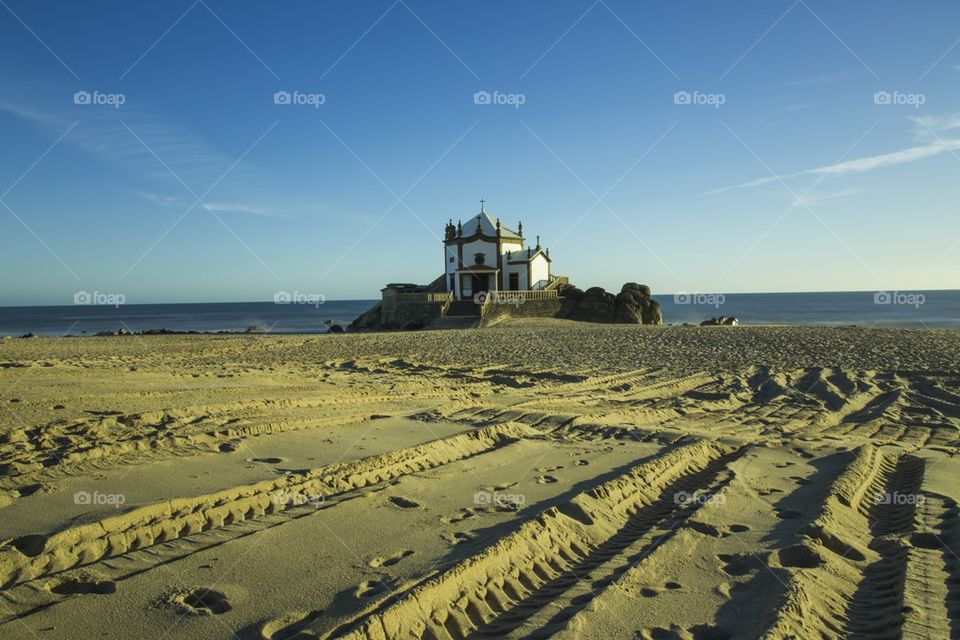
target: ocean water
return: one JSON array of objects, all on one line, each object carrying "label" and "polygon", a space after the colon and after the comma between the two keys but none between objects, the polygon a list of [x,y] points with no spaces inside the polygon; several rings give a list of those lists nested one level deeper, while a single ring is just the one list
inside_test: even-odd
[{"label": "ocean water", "polygon": [[[226,303],[201,303],[104,306],[84,305],[29,307],[0,307],[0,337],[7,335],[17,336],[29,332],[45,336],[91,335],[101,331],[165,329],[180,331],[242,331],[257,324],[275,333],[324,333],[330,323],[345,325],[375,304],[374,300],[346,301],[326,301],[322,304]],[[713,316],[735,316],[744,324],[771,324],[960,329],[960,290],[947,291],[726,294],[667,294],[654,296],[661,304],[667,324],[698,323]]]},{"label": "ocean water", "polygon": [[259,325],[273,333],[325,333],[329,322],[345,326],[377,302],[372,300],[351,300],[347,301],[326,301],[321,304],[276,304],[272,302],[231,303],[139,304],[124,304],[117,306],[85,305],[27,307],[0,307],[0,337],[8,335],[15,336],[30,332],[43,336],[92,335],[102,331],[118,331],[122,326],[133,332],[154,329],[165,329],[177,331],[229,331],[244,332],[248,327]]},{"label": "ocean water", "polygon": [[940,290],[935,291],[832,292],[806,293],[699,294],[695,293],[654,296],[660,303],[666,323],[680,324],[685,322],[697,324],[711,317],[720,316],[735,316],[744,324],[772,324],[882,327],[960,329],[960,290]]}]

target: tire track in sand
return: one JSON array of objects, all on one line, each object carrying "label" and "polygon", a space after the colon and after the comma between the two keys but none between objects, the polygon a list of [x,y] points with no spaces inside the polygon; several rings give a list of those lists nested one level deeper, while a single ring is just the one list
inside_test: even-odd
[{"label": "tire track in sand", "polygon": [[584,575],[617,555],[680,508],[673,493],[709,483],[731,459],[744,450],[705,441],[700,441],[676,447],[616,478],[545,511],[509,535],[438,576],[431,578],[363,617],[332,631],[328,636],[362,640],[378,638],[459,638],[503,635],[562,595]]},{"label": "tire track in sand", "polygon": [[488,452],[517,441],[531,432],[528,426],[514,424],[503,424],[489,427],[346,463],[339,463],[296,474],[195,497],[174,499],[142,507],[92,523],[67,528],[52,534],[33,534],[4,541],[0,546],[0,589],[8,589],[20,583],[143,548],[276,513],[320,497],[327,498]]}]

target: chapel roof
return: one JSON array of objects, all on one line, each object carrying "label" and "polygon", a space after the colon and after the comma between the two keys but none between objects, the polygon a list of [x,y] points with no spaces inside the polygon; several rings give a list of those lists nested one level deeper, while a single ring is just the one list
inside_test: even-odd
[{"label": "chapel roof", "polygon": [[[464,236],[470,236],[474,234],[479,223],[483,235],[492,236],[496,236],[497,232],[496,228],[498,219],[492,216],[486,211],[482,211],[463,223],[462,226]],[[509,228],[501,222],[500,231],[502,237],[519,239],[520,235],[515,231]]]}]

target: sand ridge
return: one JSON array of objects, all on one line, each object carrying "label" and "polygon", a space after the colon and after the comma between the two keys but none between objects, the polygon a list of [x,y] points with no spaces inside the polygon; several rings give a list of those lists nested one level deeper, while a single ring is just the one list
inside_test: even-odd
[{"label": "sand ridge", "polygon": [[0,635],[5,638],[137,637],[350,638],[585,637],[674,638],[960,637],[960,551],[955,462],[960,424],[960,337],[953,333],[854,329],[622,327],[520,323],[483,331],[343,336],[173,336],[5,341],[0,347],[0,490],[0,513],[30,515],[35,529],[0,517]]}]

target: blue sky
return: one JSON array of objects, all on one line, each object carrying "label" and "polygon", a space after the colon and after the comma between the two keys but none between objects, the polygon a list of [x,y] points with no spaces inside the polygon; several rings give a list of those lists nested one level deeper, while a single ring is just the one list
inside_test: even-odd
[{"label": "blue sky", "polygon": [[[645,282],[657,293],[957,288],[960,277],[960,218],[957,208],[960,165],[960,6],[955,2],[744,1],[736,3],[577,1],[239,3],[214,0],[153,3],[2,0],[0,8],[0,140],[0,304],[69,304],[75,291],[120,292],[129,302],[269,300],[279,290],[319,293],[330,299],[373,298],[387,281],[430,281],[443,271],[440,239],[446,219],[472,217],[485,197],[488,210],[550,246],[555,270],[582,286]],[[476,92],[488,92],[495,104],[476,104]],[[277,91],[299,104],[275,104]]]}]

